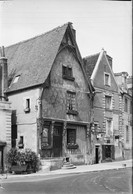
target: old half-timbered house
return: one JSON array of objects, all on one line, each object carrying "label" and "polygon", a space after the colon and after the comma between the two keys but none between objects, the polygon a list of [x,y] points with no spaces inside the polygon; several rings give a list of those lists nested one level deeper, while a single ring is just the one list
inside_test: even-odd
[{"label": "old half-timbered house", "polygon": [[54,158],[59,158],[62,160],[63,156],[68,156],[73,163],[85,163],[90,158],[86,156],[90,154],[90,123],[92,119],[91,110],[94,89],[84,72],[82,60],[75,38],[76,35],[71,23],[67,23],[60,27],[58,27],[46,33],[28,40],[16,44],[6,48],[6,55],[8,59],[9,77],[9,86],[7,92],[8,97],[12,103],[12,107],[15,113],[14,118],[15,118],[12,124],[12,129],[14,132],[13,142],[16,141],[16,145],[20,148],[30,148],[38,153],[42,159],[48,160]]}]

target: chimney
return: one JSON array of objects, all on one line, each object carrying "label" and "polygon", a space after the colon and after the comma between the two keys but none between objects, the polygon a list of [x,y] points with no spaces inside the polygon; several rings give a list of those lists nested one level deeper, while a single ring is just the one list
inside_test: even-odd
[{"label": "chimney", "polygon": [[73,34],[76,41],[76,30],[75,29],[71,29],[73,30]]},{"label": "chimney", "polygon": [[73,27],[73,26],[71,22],[67,22],[70,24],[72,31],[73,34],[76,41],[76,31]]},{"label": "chimney", "polygon": [[5,56],[5,52],[4,47],[3,45],[0,49],[1,53],[0,60],[0,95],[2,98],[3,99],[5,98],[6,100],[6,97],[5,92],[8,86],[8,71],[7,62],[7,58]]}]

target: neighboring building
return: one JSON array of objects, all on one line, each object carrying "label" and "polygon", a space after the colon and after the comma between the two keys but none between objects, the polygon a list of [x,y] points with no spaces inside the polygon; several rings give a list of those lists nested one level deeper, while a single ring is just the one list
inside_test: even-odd
[{"label": "neighboring building", "polygon": [[117,82],[119,86],[120,92],[120,108],[121,112],[120,113],[120,127],[121,137],[121,141],[123,145],[123,158],[127,159],[132,158],[132,77],[129,77],[127,72],[121,72],[119,73],[115,73],[115,77]]},{"label": "neighboring building", "polygon": [[91,84],[84,71],[82,59],[75,38],[76,35],[71,23],[68,23],[64,25],[56,28],[46,33],[31,39],[13,45],[6,48],[5,52],[8,59],[9,81],[9,86],[6,93],[12,104],[13,111],[12,134],[12,146],[17,146],[20,148],[30,148],[38,154],[40,155],[41,159],[61,158],[68,155],[71,159],[73,163],[89,163],[90,161],[88,154],[90,155],[90,124],[92,121],[92,116],[91,111],[94,89]]},{"label": "neighboring building", "polygon": [[7,59],[5,57],[3,47],[0,51],[1,54],[0,59],[0,171],[5,168],[6,155],[7,151],[11,148],[11,103],[8,101],[6,96],[5,93],[4,93],[7,88]]},{"label": "neighboring building", "polygon": [[90,56],[84,58],[84,67],[87,75],[91,80],[92,84],[95,89],[94,106],[93,105],[94,117],[93,128],[94,132],[92,136],[92,141],[93,159],[95,163],[103,162],[104,161],[108,160],[112,160],[120,158],[122,155],[121,147],[119,143],[120,128],[119,127],[119,93],[118,86],[115,79],[112,69],[112,58],[106,54],[106,53],[102,48],[101,52],[94,55]]}]

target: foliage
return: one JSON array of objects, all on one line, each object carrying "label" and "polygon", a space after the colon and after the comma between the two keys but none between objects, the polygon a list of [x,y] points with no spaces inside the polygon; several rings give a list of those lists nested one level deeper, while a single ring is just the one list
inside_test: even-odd
[{"label": "foliage", "polygon": [[15,165],[24,166],[22,165],[27,165],[27,169],[36,172],[38,169],[39,171],[39,166],[40,162],[38,157],[37,156],[35,152],[29,149],[25,149],[21,150],[15,148],[11,148],[7,154],[7,163],[11,166]]}]

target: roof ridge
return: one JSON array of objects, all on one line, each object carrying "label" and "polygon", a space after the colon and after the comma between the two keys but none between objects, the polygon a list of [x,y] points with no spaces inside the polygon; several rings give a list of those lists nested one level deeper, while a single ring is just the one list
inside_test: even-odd
[{"label": "roof ridge", "polygon": [[60,26],[58,26],[46,32],[41,34],[28,39],[18,42],[14,44],[10,45],[4,48],[8,48],[16,45],[20,45],[19,44],[27,42],[33,39],[35,39],[41,36],[43,36],[51,32],[63,27],[64,26],[70,24],[72,24],[72,22],[68,22]]},{"label": "roof ridge", "polygon": [[94,54],[86,56],[87,57],[83,57],[83,59],[89,58],[97,55],[101,53],[100,52],[95,54]]}]

